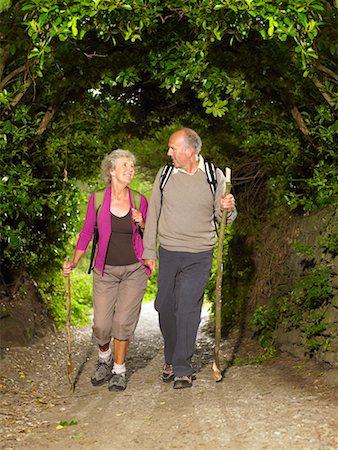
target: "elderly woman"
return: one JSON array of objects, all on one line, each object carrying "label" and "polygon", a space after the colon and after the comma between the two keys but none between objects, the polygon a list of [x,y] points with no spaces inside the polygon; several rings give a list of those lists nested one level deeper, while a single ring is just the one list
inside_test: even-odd
[{"label": "elderly woman", "polygon": [[[96,216],[95,193],[90,196],[85,220],[82,230],[79,235],[74,256],[72,262],[65,262],[63,266],[63,272],[66,277],[78,264],[93,236],[95,224],[97,220],[99,238],[93,273],[93,305],[94,309],[93,336],[99,347],[98,360],[91,379],[92,385],[97,386],[101,385],[108,381],[108,390],[125,390],[127,383],[125,362],[129,341],[132,337],[139,319],[142,299],[147,285],[147,276],[151,272],[145,266],[142,259],[143,247],[141,234],[144,228],[148,206],[146,198],[141,194],[139,209],[134,208],[131,192],[129,185],[133,179],[135,172],[135,157],[131,152],[119,149],[112,152],[103,159],[101,168],[103,180],[109,184],[105,191],[102,204]],[[109,344],[113,338],[113,354]]]}]

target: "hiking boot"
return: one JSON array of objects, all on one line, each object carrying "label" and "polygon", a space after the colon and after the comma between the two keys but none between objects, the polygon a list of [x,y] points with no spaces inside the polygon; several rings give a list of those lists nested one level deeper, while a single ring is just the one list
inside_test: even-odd
[{"label": "hiking boot", "polygon": [[108,363],[99,358],[97,362],[91,378],[91,382],[93,386],[98,386],[103,385],[103,384],[111,379],[113,375],[112,372],[113,361],[112,357],[111,359]]},{"label": "hiking boot", "polygon": [[181,389],[185,388],[192,387],[192,376],[178,376],[174,378],[174,383],[173,388],[176,389]]},{"label": "hiking boot", "polygon": [[126,377],[125,373],[119,374],[113,373],[111,378],[108,384],[108,390],[111,391],[117,390],[118,391],[122,391],[126,389],[127,383]]},{"label": "hiking boot", "polygon": [[163,382],[167,383],[171,382],[174,378],[174,374],[173,367],[171,364],[165,363],[164,362],[162,374],[162,378]]}]

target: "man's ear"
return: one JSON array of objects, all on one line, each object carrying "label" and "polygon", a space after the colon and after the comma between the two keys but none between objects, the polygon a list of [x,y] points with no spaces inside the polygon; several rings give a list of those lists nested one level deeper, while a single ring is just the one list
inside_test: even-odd
[{"label": "man's ear", "polygon": [[195,152],[193,148],[192,147],[188,147],[186,150],[186,154],[190,159],[194,154]]}]

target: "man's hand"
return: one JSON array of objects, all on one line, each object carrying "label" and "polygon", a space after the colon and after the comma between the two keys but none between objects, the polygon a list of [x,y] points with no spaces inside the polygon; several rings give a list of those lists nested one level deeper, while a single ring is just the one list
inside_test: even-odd
[{"label": "man's hand", "polygon": [[146,266],[150,269],[152,273],[155,271],[156,267],[156,260],[154,259],[144,259],[144,262]]},{"label": "man's hand", "polygon": [[220,206],[223,211],[225,209],[229,210],[233,210],[235,207],[235,200],[232,194],[222,194],[222,196],[220,202]]}]

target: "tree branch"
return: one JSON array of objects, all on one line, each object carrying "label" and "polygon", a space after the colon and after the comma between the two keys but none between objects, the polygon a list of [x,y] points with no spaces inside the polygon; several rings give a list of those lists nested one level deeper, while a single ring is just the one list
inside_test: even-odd
[{"label": "tree branch", "polygon": [[322,65],[321,63],[317,62],[315,67],[320,71],[328,75],[336,81],[338,82],[338,76],[335,72],[328,68]]},{"label": "tree branch", "polygon": [[329,93],[325,88],[325,87],[319,80],[316,75],[313,75],[311,78],[313,82],[320,92],[329,105],[333,108],[336,109],[338,108],[338,105],[334,100]]},{"label": "tree branch", "polygon": [[19,92],[14,99],[14,101],[13,102],[9,104],[9,107],[13,108],[19,103],[21,99],[24,95],[29,87],[32,83],[32,81],[31,79],[27,79],[29,80],[25,81],[22,87]]},{"label": "tree branch", "polygon": [[84,55],[89,59],[91,59],[93,57],[98,57],[105,58],[109,56],[108,54],[98,54],[95,52],[91,54],[83,52]]},{"label": "tree branch", "polygon": [[[3,79],[0,84],[0,90],[2,90],[11,79],[20,73],[24,72],[26,69],[26,65],[24,65],[14,70]],[[1,58],[0,60],[0,79],[1,77]]]},{"label": "tree branch", "polygon": [[296,122],[298,127],[303,134],[307,136],[309,133],[309,131],[307,127],[299,110],[296,105],[292,105],[291,109],[291,113],[293,117]]},{"label": "tree branch", "polygon": [[52,119],[55,113],[55,110],[51,108],[49,108],[42,119],[38,128],[37,133],[39,135],[43,134],[43,133],[46,129],[49,123]]},{"label": "tree branch", "polygon": [[[7,61],[9,54],[9,49],[10,49],[9,45],[7,45],[2,48],[0,46],[0,79],[1,81],[4,70],[6,66]],[[0,84],[0,89],[2,89],[1,85]]]}]

